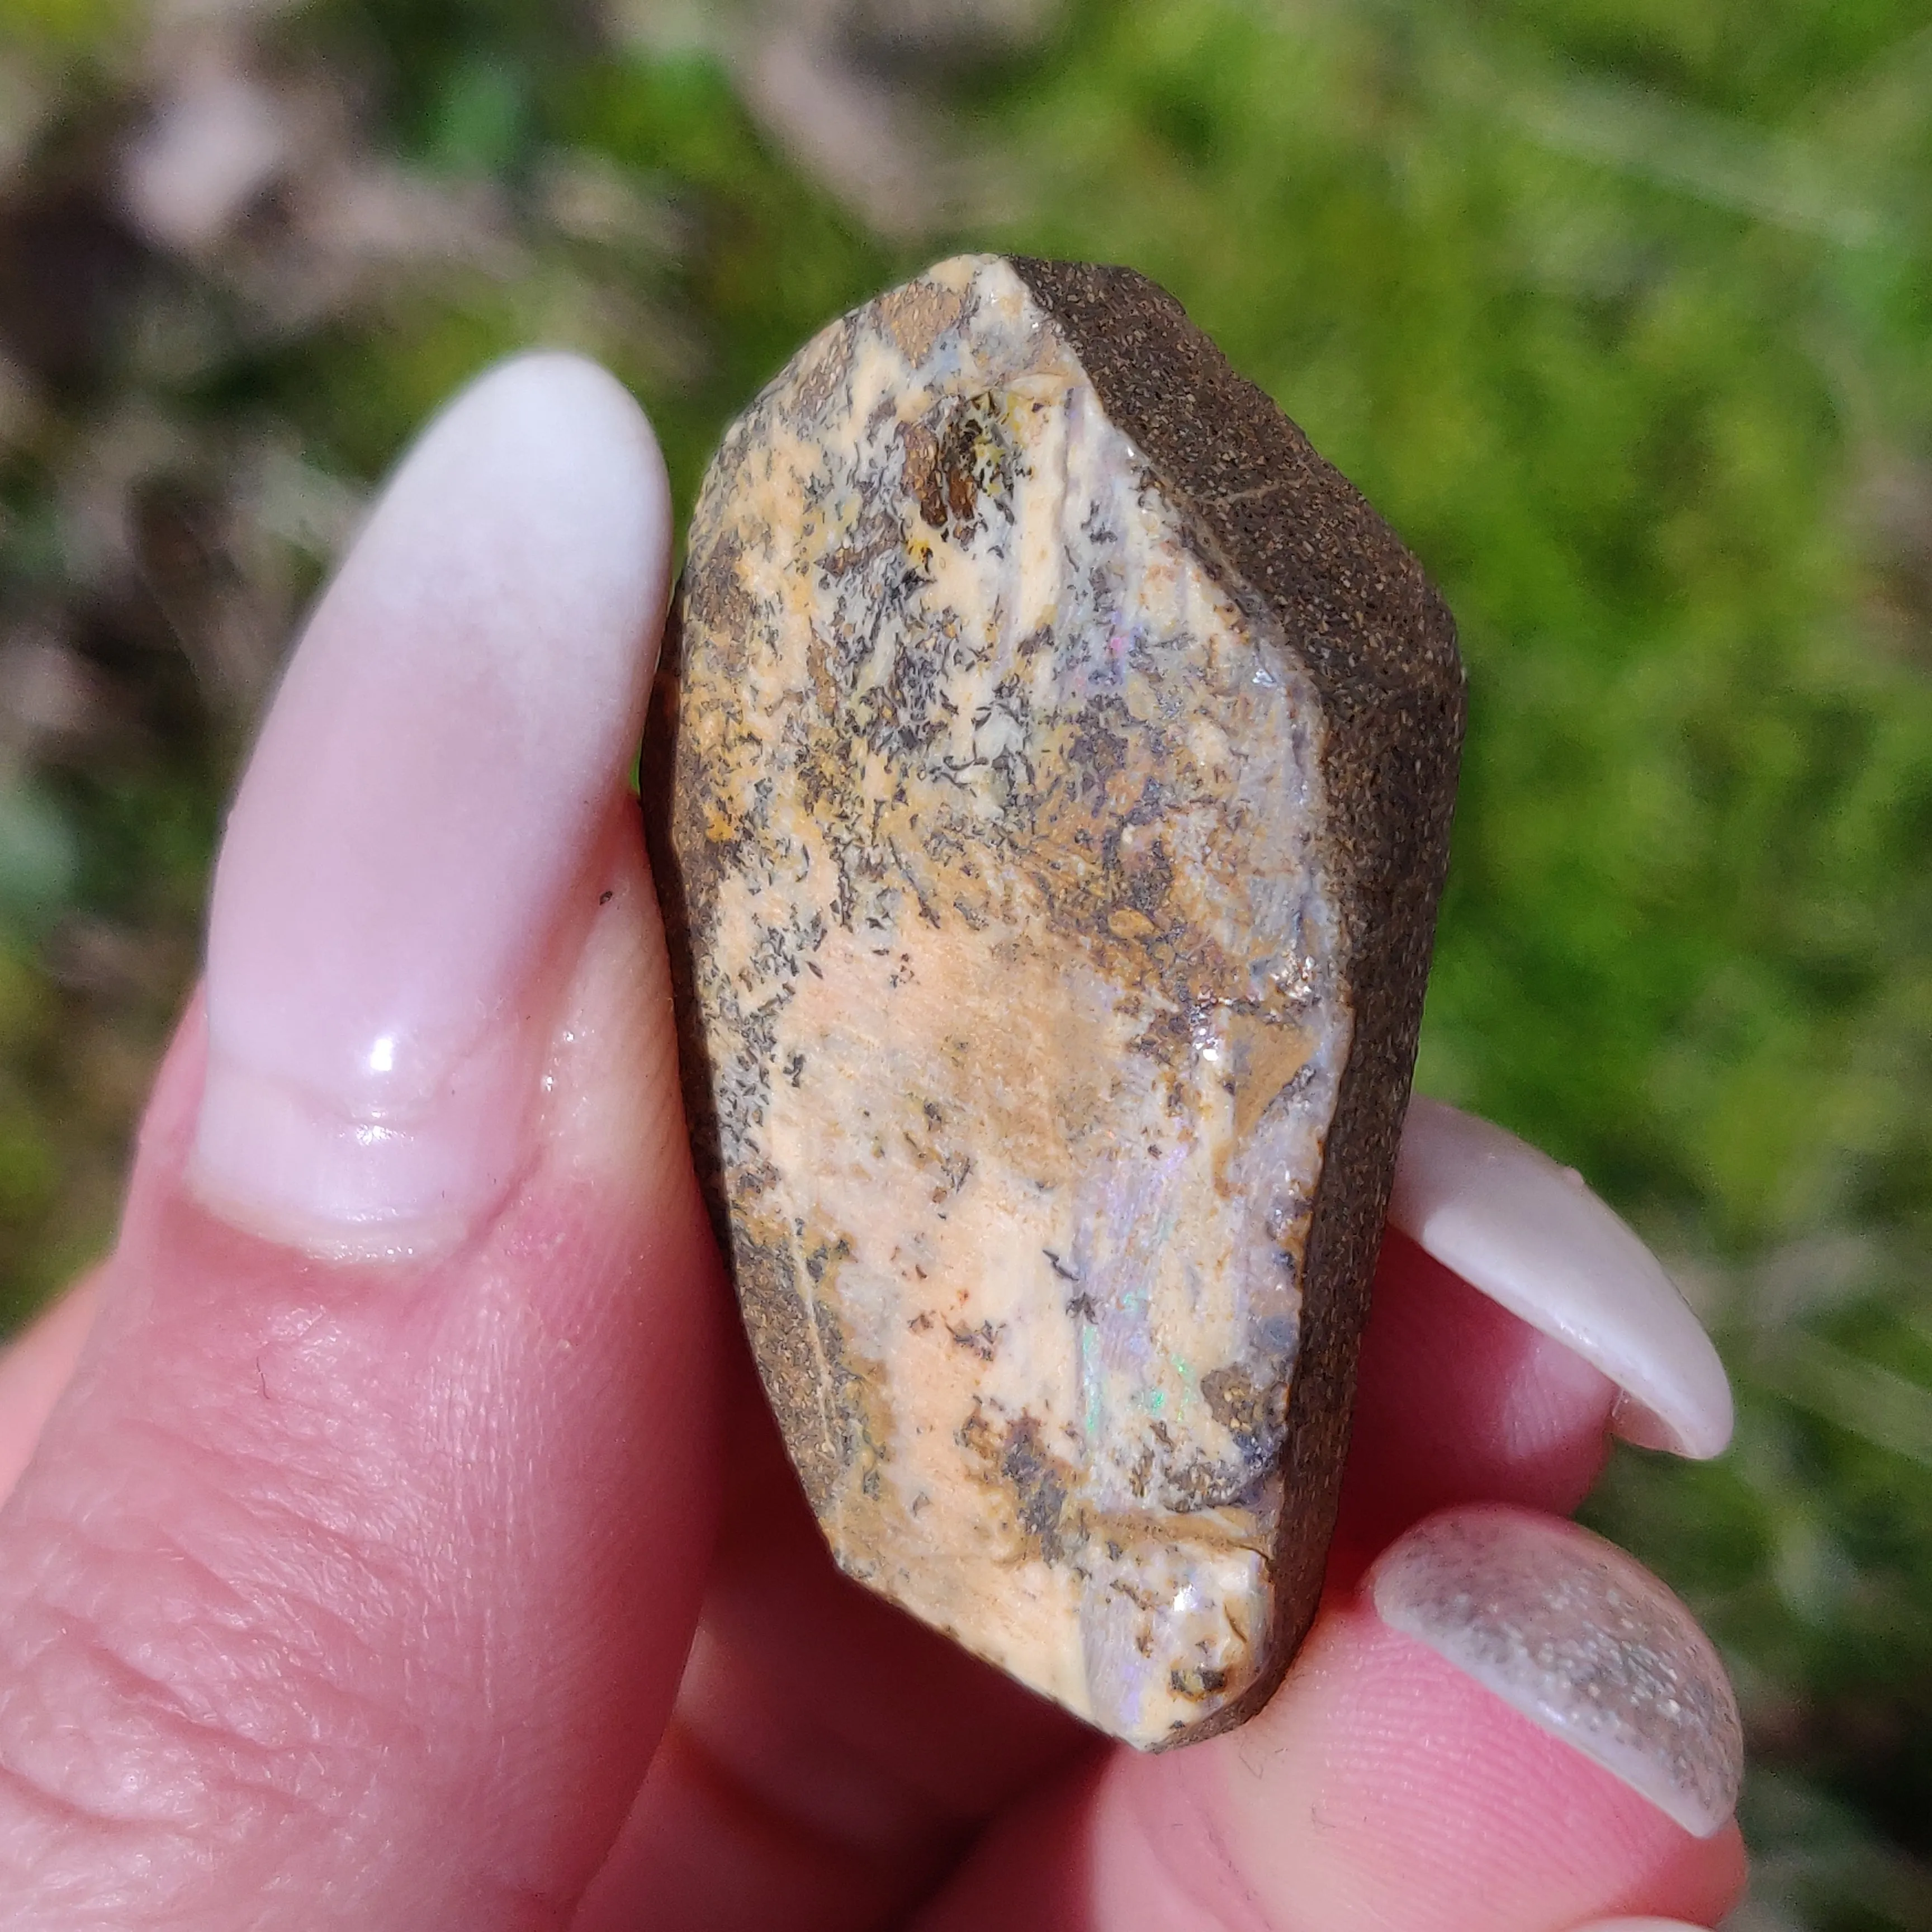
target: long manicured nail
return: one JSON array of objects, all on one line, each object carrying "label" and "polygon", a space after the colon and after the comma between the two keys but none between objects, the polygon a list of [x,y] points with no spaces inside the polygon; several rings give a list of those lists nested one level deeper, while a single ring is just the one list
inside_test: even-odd
[{"label": "long manicured nail", "polygon": [[671,526],[663,461],[644,416],[614,378],[574,357],[540,354],[502,365],[465,392],[426,432],[393,479],[307,626],[261,734],[229,820],[214,884],[206,968],[210,1058],[191,1175],[198,1192],[232,1220],[321,1253],[387,1256],[429,1251],[462,1235],[501,1200],[528,1156],[559,920],[631,762],[668,586]]},{"label": "long manicured nail", "polygon": [[1546,1730],[1590,1756],[1695,1835],[1710,1836],[1732,1813],[1743,1773],[1742,1732],[1736,1700],[1720,1660],[1684,1605],[1625,1552],[1573,1523],[1498,1505],[1446,1510],[1411,1529],[1378,1558],[1367,1583],[1376,1611],[1389,1626],[1424,1643]]},{"label": "long manicured nail", "polygon": [[1628,1226],[1569,1170],[1502,1129],[1420,1095],[1410,1102],[1390,1207],[1390,1222],[1439,1262],[1537,1329],[1572,1348],[1624,1391],[1612,1425],[1628,1441],[1701,1459],[1721,1453],[1732,1432],[1732,1398],[1723,1365],[1708,1336],[1660,1264]]}]

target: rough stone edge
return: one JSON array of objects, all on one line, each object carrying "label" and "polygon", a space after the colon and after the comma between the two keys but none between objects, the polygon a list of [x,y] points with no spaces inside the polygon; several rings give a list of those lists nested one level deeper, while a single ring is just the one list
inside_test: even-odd
[{"label": "rough stone edge", "polygon": [[640,802],[653,886],[660,906],[670,972],[680,1085],[696,1176],[724,1260],[730,1268],[734,1256],[728,1208],[724,1192],[713,1070],[696,988],[693,939],[693,895],[716,891],[716,878],[690,877],[676,849],[675,824],[680,801],[677,777],[680,737],[684,618],[688,587],[686,573],[681,573],[670,602],[656,671],[648,702],[638,766]]},{"label": "rough stone edge", "polygon": [[815,1517],[820,1519],[836,1483],[837,1459],[817,1392],[822,1348],[795,1289],[789,1251],[754,1241],[734,1216],[725,1180],[713,1060],[697,986],[696,946],[710,919],[730,855],[707,838],[687,772],[680,783],[684,746],[680,730],[689,563],[674,591],[645,722],[639,761],[640,801],[647,852],[662,916],[670,970],[680,1088],[695,1176],[741,1316],[741,1332],[792,1464]]},{"label": "rough stone edge", "polygon": [[1416,560],[1347,479],[1322,458],[1263,390],[1238,375],[1174,298],[1135,270],[1010,256],[1007,260],[1086,369],[1108,416],[1136,444],[1185,517],[1200,561],[1243,607],[1264,616],[1312,680],[1327,716],[1322,769],[1334,835],[1322,848],[1341,914],[1342,962],[1356,1021],[1312,1210],[1304,1274],[1304,1324],[1283,1454],[1286,1502],[1276,1556],[1276,1622],[1267,1667],[1251,1689],[1175,1741],[1189,1744],[1238,1726],[1272,1696],[1317,1610],[1348,1442],[1356,1367],[1412,1072],[1448,849],[1465,716],[1465,682],[1451,615]]}]

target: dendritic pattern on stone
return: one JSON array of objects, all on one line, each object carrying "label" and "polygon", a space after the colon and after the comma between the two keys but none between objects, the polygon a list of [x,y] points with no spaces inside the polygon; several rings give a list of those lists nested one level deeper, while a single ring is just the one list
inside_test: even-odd
[{"label": "dendritic pattern on stone", "polygon": [[846,1570],[1094,1724],[1144,1747],[1190,1735],[1251,1689],[1270,1658],[1287,1405],[1298,1361],[1310,1216],[1353,1028],[1338,907],[1316,834],[1325,822],[1322,704],[1274,627],[1209,572],[1185,520],[1012,264],[962,257],[830,326],[729,432],[697,506],[679,620],[670,831],[689,1004],[685,1048],[702,1155],[758,1361],[813,1508]]}]

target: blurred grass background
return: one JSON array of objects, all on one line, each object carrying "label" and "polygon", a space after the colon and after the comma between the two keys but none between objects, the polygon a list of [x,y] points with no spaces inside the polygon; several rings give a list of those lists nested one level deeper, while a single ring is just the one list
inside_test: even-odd
[{"label": "blurred grass background", "polygon": [[427,410],[491,357],[538,340],[601,355],[652,409],[686,503],[723,420],[824,320],[956,244],[1126,260],[1161,279],[1382,508],[1449,592],[1472,666],[1472,736],[1424,1050],[1423,1084],[1505,1122],[1582,1168],[1664,1249],[1723,1343],[1741,1394],[1738,1447],[1714,1468],[1622,1454],[1592,1513],[1690,1597],[1726,1648],[1748,1713],[1753,1932],[1932,1927],[1932,4],[1868,0],[8,0],[0,18],[0,1328],[16,1323],[109,1239],[130,1121],[195,958],[206,868],[226,786],[290,627],[371,484]]}]

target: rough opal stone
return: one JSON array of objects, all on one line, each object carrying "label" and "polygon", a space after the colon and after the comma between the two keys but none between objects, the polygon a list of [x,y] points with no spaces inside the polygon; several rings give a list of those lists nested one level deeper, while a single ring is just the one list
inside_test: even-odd
[{"label": "rough opal stone", "polygon": [[846,1571],[1115,1736],[1153,1748],[1226,1729],[1266,1697],[1313,1612],[1346,1444],[1354,1362],[1411,1068],[1460,741],[1462,687],[1450,618],[1417,566],[1357,494],[1151,284],[1124,270],[962,256],[876,300],[818,335],[730,430],[704,482],[646,757],[646,786],[677,978],[686,1088],[700,1163],[760,1370],[812,1507]]}]

